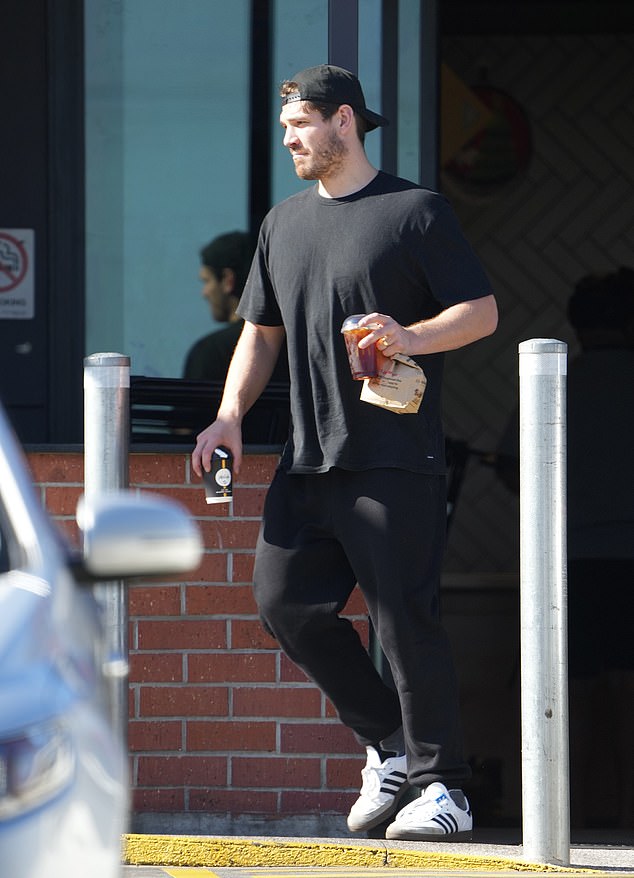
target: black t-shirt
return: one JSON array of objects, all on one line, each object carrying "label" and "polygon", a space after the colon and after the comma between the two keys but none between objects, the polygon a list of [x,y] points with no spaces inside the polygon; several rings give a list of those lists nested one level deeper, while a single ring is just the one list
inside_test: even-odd
[{"label": "black t-shirt", "polygon": [[378,467],[393,467],[438,474],[445,470],[440,401],[443,354],[414,357],[427,376],[427,388],[418,414],[399,415],[359,400],[361,382],[352,381],[340,328],[346,315],[381,311],[405,325],[433,316],[450,305],[490,295],[492,286],[460,229],[452,208],[443,196],[381,171],[366,188],[346,198],[330,199],[320,196],[316,185],[289,198],[270,210],[261,227],[258,246],[238,311],[244,319],[260,325],[285,325],[291,377],[291,430],[280,465],[289,472],[323,472],[335,466],[354,471]]},{"label": "black t-shirt", "polygon": [[[210,333],[197,341],[191,348],[187,355],[183,372],[183,378],[196,381],[224,381],[237,342],[243,327],[243,320],[237,320],[230,323],[225,327]],[[272,382],[285,383],[289,382],[288,364],[284,347],[283,347],[271,377]]]},{"label": "black t-shirt", "polygon": [[184,378],[190,380],[210,381],[215,380],[224,381],[235,347],[243,326],[243,320],[231,322],[226,326],[207,335],[197,341],[191,348],[187,355],[183,373]]}]

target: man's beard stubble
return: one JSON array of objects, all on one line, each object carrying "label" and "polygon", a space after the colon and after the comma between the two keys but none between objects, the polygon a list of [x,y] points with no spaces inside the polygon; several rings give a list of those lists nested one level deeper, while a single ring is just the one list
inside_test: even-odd
[{"label": "man's beard stubble", "polygon": [[337,173],[343,166],[346,153],[346,146],[333,130],[328,135],[323,145],[313,152],[310,157],[302,157],[309,160],[307,164],[295,164],[296,175],[302,179],[309,180],[324,179]]}]

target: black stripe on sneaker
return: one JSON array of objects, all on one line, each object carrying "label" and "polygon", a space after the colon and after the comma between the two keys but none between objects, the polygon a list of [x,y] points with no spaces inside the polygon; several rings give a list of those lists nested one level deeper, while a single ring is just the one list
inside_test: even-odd
[{"label": "black stripe on sneaker", "polygon": [[399,772],[395,772],[383,779],[380,789],[380,792],[396,794],[400,789],[407,779],[407,775]]},{"label": "black stripe on sneaker", "polygon": [[456,819],[450,814],[441,814],[432,818],[443,830],[447,834],[458,831],[458,825]]}]

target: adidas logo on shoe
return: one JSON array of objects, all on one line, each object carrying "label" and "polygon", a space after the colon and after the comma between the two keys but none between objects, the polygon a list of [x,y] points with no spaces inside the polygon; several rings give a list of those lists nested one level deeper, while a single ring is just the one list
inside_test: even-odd
[{"label": "adidas logo on shoe", "polygon": [[374,746],[366,747],[367,757],[366,765],[362,770],[362,785],[359,797],[352,807],[347,820],[348,829],[352,832],[362,832],[373,828],[397,812],[399,801],[408,788],[406,755],[389,757],[382,761],[379,753]]},{"label": "adidas logo on shoe", "polygon": [[470,840],[472,835],[473,821],[468,801],[461,790],[448,790],[442,783],[436,782],[427,787],[419,798],[404,807],[397,815],[393,823],[389,825],[386,831],[386,839],[417,840]]}]

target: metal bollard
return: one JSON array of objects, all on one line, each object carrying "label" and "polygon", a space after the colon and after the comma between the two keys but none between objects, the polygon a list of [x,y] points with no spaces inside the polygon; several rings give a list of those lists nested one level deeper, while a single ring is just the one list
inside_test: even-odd
[{"label": "metal bollard", "polygon": [[519,344],[520,408],[520,574],[523,857],[534,862],[570,865],[570,830],[568,722],[566,552],[566,405],[567,344],[554,339],[533,339]]},{"label": "metal bollard", "polygon": [[[84,358],[84,492],[88,498],[128,487],[130,357],[117,353],[98,353]],[[128,696],[128,623],[125,587],[123,581],[110,581],[95,585],[94,594],[102,608],[106,637],[106,662],[104,671],[110,682],[111,723],[127,738]]]}]

